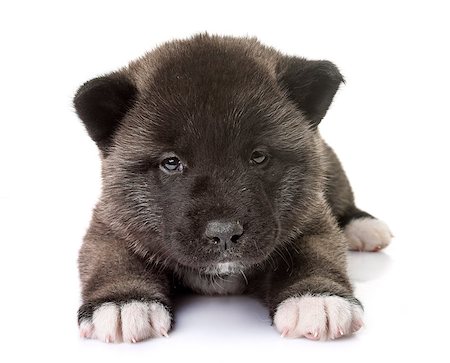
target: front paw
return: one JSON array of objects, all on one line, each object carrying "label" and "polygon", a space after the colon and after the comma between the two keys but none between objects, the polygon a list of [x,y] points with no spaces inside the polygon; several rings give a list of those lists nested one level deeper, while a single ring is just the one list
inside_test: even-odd
[{"label": "front paw", "polygon": [[295,338],[304,337],[314,340],[320,340],[333,339],[354,333],[362,327],[363,323],[363,311],[360,305],[338,296],[318,296],[306,295],[304,296],[288,298],[279,305],[274,316],[274,323],[277,329],[283,336]]},{"label": "front paw", "polygon": [[106,302],[99,305],[85,304],[79,309],[79,322],[80,336],[86,338],[98,339],[108,343],[111,342],[122,342],[135,343],[153,337],[166,336],[171,326],[171,315],[164,305],[158,302],[152,301],[140,301],[134,300],[126,303],[110,302]]}]

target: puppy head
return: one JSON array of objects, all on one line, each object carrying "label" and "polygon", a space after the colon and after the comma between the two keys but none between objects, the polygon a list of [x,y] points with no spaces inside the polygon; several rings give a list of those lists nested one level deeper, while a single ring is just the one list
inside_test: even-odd
[{"label": "puppy head", "polygon": [[320,139],[316,127],[325,114],[343,78],[332,63],[284,56],[259,44],[256,40],[199,36],[189,40],[169,43],[133,63],[126,69],[88,82],[79,89],[74,102],[78,114],[101,151],[103,163],[103,191],[98,211],[115,232],[134,241],[134,247],[139,253],[166,263],[212,272],[224,264],[237,270],[244,269],[264,261],[299,231],[313,210],[323,183]]}]

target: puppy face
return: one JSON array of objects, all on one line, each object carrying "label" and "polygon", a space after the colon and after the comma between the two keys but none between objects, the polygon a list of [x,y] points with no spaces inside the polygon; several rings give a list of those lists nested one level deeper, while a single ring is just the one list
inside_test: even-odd
[{"label": "puppy face", "polygon": [[[313,78],[307,69],[297,75],[299,64],[259,45],[260,54],[268,53],[263,63],[245,43],[230,39],[199,37],[167,47],[164,56],[143,58],[130,66],[128,70],[109,76],[89,82],[81,88],[75,99],[75,105],[90,134],[100,147],[103,155],[103,194],[97,210],[116,232],[133,241],[133,247],[143,255],[169,265],[177,265],[212,273],[225,264],[232,270],[241,270],[263,262],[278,249],[282,249],[292,232],[301,229],[302,221],[318,194],[322,183],[320,151],[320,140],[315,128],[329,104],[309,93],[315,90],[309,77],[317,81],[317,86],[328,89],[320,78],[329,79],[315,68]],[[292,77],[298,79],[294,91],[290,91],[293,82]],[[301,85],[304,89],[299,96],[294,93]],[[297,104],[302,97],[302,108]]]}]

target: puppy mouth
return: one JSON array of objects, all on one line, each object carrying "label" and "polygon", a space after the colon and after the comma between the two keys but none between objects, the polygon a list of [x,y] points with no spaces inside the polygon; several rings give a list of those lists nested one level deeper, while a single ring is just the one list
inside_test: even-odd
[{"label": "puppy mouth", "polygon": [[[179,266],[202,274],[213,275],[221,275],[240,274],[254,267],[264,263],[273,251],[274,245],[278,236],[276,228],[265,236],[264,241],[257,241],[250,240],[240,241],[243,248],[237,245],[225,250],[220,250],[211,244],[205,248],[199,248],[194,252],[190,249],[182,249],[183,253],[177,253],[175,261]],[[180,241],[176,240],[175,244],[182,245]],[[205,241],[199,240],[204,247]],[[182,237],[181,241],[186,239]]]}]

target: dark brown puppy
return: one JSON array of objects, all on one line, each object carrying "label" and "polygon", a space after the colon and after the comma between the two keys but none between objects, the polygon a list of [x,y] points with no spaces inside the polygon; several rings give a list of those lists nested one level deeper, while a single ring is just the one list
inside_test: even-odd
[{"label": "dark brown puppy", "polygon": [[200,35],[188,40],[167,43],[117,72],[89,81],[80,88],[74,100],[76,111],[101,151],[103,183],[102,195],[94,211],[91,225],[81,249],[79,259],[83,304],[78,312],[81,335],[108,341],[134,342],[154,336],[166,335],[172,324],[172,298],[178,285],[206,294],[250,293],[259,297],[269,306],[276,327],[283,335],[316,339],[334,338],[357,331],[362,323],[362,307],[354,296],[346,271],[346,251],[349,243],[352,249],[379,250],[391,240],[389,230],[383,223],[355,207],[351,188],[335,154],[322,140],[317,129],[343,79],[336,66],[327,61],[313,61],[284,55],[251,39]]}]

